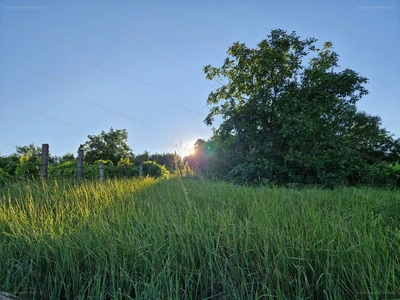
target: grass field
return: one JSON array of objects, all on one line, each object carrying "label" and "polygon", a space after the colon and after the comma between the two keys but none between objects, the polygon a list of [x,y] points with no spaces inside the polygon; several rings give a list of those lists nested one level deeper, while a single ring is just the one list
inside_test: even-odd
[{"label": "grass field", "polygon": [[23,299],[380,299],[400,297],[400,191],[355,188],[336,190],[268,188],[251,188],[196,178],[176,178],[160,180],[142,179],[79,183],[71,181],[54,180],[21,183],[0,189],[0,290],[14,294]]}]

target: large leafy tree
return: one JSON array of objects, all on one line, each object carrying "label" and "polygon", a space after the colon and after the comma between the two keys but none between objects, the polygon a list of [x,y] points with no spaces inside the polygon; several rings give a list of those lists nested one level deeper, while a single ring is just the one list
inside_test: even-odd
[{"label": "large leafy tree", "polygon": [[[379,129],[379,120],[356,110],[356,102],[369,92],[363,86],[368,82],[366,78],[349,69],[339,70],[338,55],[332,51],[332,42],[325,42],[320,50],[316,45],[317,40],[313,38],[301,39],[295,32],[288,34],[282,30],[272,30],[270,35],[253,49],[249,48],[243,43],[236,42],[228,50],[228,55],[220,69],[207,64],[204,69],[207,79],[223,82],[219,88],[209,94],[207,104],[213,106],[205,120],[206,125],[213,125],[215,116],[220,115],[223,121],[213,138],[219,142],[219,156],[228,158],[234,156],[229,167],[229,175],[242,181],[255,182],[266,179],[281,182],[325,183],[334,184],[344,182],[356,165],[364,162],[369,152],[378,151],[384,156],[389,153],[382,153],[377,145],[378,140],[388,145],[394,142],[386,131]],[[365,130],[366,123],[370,128]]]},{"label": "large leafy tree", "polygon": [[85,156],[84,160],[88,163],[93,163],[98,160],[111,160],[116,167],[121,158],[133,157],[132,151],[127,144],[128,134],[125,129],[118,130],[120,129],[115,130],[111,127],[110,131],[107,133],[103,131],[98,135],[88,135],[88,141],[82,146],[84,150]]}]

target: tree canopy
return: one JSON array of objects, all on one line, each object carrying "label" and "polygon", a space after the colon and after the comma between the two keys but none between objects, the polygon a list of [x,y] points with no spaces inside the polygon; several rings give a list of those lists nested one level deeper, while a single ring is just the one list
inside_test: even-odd
[{"label": "tree canopy", "polygon": [[32,143],[26,146],[16,146],[16,152],[17,156],[28,156],[36,159],[41,157],[42,149],[41,147],[35,145],[35,144]]},{"label": "tree canopy", "polygon": [[270,35],[253,49],[249,48],[243,43],[235,42],[227,51],[228,56],[221,67],[205,66],[206,79],[223,82],[220,87],[210,93],[207,102],[212,107],[204,122],[208,125],[213,125],[215,116],[220,115],[223,121],[213,138],[217,143],[217,154],[231,177],[241,181],[254,182],[265,180],[281,182],[321,183],[336,184],[346,182],[356,168],[360,168],[366,163],[374,163],[378,161],[397,161],[400,156],[399,140],[395,141],[386,130],[380,128],[381,122],[379,117],[370,116],[363,112],[357,111],[356,104],[368,92],[364,86],[369,80],[351,69],[340,69],[338,63],[339,56],[332,50],[333,46],[331,42],[325,42],[321,49],[316,46],[317,39],[312,38],[302,39],[294,32],[289,34],[280,29],[272,30]]},{"label": "tree canopy", "polygon": [[98,160],[110,160],[116,166],[120,160],[124,158],[133,156],[132,151],[127,144],[128,134],[126,130],[127,129],[115,130],[111,127],[110,131],[107,133],[103,131],[98,135],[88,135],[88,140],[83,146],[84,151],[85,155],[85,162],[89,163],[93,163]]}]

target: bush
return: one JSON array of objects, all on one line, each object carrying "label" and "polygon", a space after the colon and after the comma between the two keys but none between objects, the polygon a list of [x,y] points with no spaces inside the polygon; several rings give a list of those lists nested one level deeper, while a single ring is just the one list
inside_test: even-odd
[{"label": "bush", "polygon": [[59,177],[63,177],[72,178],[77,176],[77,162],[74,160],[70,160],[60,164],[54,165],[50,165],[49,168],[49,176]]},{"label": "bush", "polygon": [[11,178],[11,176],[1,168],[0,169],[0,186],[5,185]]},{"label": "bush", "polygon": [[[104,178],[125,178],[134,177],[139,175],[139,171],[137,167],[131,165],[123,164],[116,166],[109,160],[99,160],[92,164],[84,164],[83,176],[87,179],[99,179],[99,168],[98,163],[102,162],[104,166]],[[51,176],[69,178],[77,178],[77,160],[70,160],[58,165],[50,165],[50,172]]]},{"label": "bush", "polygon": [[390,186],[395,186],[400,177],[400,165],[398,162],[391,164],[382,163],[371,165],[367,165],[359,166],[354,169],[352,174],[350,180],[352,184],[356,184],[369,185],[381,187]]},{"label": "bush", "polygon": [[1,157],[0,160],[0,168],[2,168],[5,173],[7,173],[11,176],[15,176],[15,173],[17,168],[19,164],[19,157],[17,156],[11,156],[7,157]]},{"label": "bush", "polygon": [[158,177],[167,177],[169,174],[169,172],[164,165],[160,165],[153,161],[145,161],[142,163],[143,169],[143,175],[146,175],[157,178]]},{"label": "bush", "polygon": [[105,165],[104,168],[104,174],[105,178],[129,178],[139,176],[139,170],[136,166],[122,165],[115,166],[113,165]]},{"label": "bush", "polygon": [[242,163],[238,165],[228,172],[228,176],[236,183],[243,183],[251,185],[257,185],[263,182],[268,170],[268,164],[263,160],[257,160],[254,162],[248,162]]},{"label": "bush", "polygon": [[397,185],[400,185],[400,163],[398,162],[391,164],[390,178],[391,177]]},{"label": "bush", "polygon": [[19,160],[19,164],[15,170],[15,174],[19,177],[30,177],[28,178],[38,177],[40,168],[40,162],[35,158],[31,157],[27,155],[22,155]]}]

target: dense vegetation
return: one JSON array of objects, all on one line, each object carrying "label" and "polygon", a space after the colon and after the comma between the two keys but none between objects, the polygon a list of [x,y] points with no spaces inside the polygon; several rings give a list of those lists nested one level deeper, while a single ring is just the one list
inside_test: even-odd
[{"label": "dense vegetation", "polygon": [[255,49],[246,47],[245,43],[234,43],[227,51],[228,56],[219,68],[209,65],[204,68],[207,79],[220,81],[221,86],[209,94],[207,104],[213,106],[205,120],[205,124],[212,125],[216,116],[220,116],[223,120],[204,149],[203,156],[212,156],[206,160],[199,158],[188,159],[197,161],[194,166],[212,173],[223,176],[240,183],[257,184],[265,183],[284,184],[316,184],[333,187],[343,185],[366,184],[395,184],[400,177],[399,166],[393,167],[400,159],[400,139],[396,139],[382,127],[381,118],[357,110],[356,103],[369,92],[364,86],[369,80],[350,69],[339,68],[338,60],[339,55],[332,50],[333,46],[331,42],[326,42],[320,50],[314,38],[300,39],[295,32],[288,34],[282,30],[272,30],[268,38],[260,42]]},{"label": "dense vegetation", "polygon": [[113,180],[79,183],[75,181],[49,180],[14,184],[0,190],[0,286],[4,290],[15,294],[23,299],[377,299],[400,297],[400,232],[398,228],[400,212],[400,193],[393,191],[354,188],[331,191],[318,189],[297,190],[281,188],[255,188],[236,186],[226,183],[192,178]]},{"label": "dense vegetation", "polygon": [[[110,132],[106,133],[103,130],[98,136],[92,135],[88,136],[89,140],[84,144],[80,146],[84,151],[84,170],[83,174],[85,179],[94,179],[99,178],[99,168],[98,163],[102,162],[104,166],[104,178],[130,178],[140,176],[140,165],[142,168],[143,176],[151,176],[155,178],[168,176],[168,174],[178,169],[186,172],[187,167],[183,166],[181,158],[175,153],[151,154],[146,151],[142,154],[134,155],[126,143],[128,136],[127,130],[115,130],[111,127]],[[10,182],[15,182],[22,179],[34,179],[39,177],[39,172],[41,164],[41,148],[32,144],[25,146],[16,146],[16,153],[6,157],[0,157],[0,186]],[[62,177],[72,179],[77,177],[77,160],[72,153],[68,153],[60,157],[50,155],[49,164],[49,176],[56,178]]]}]

